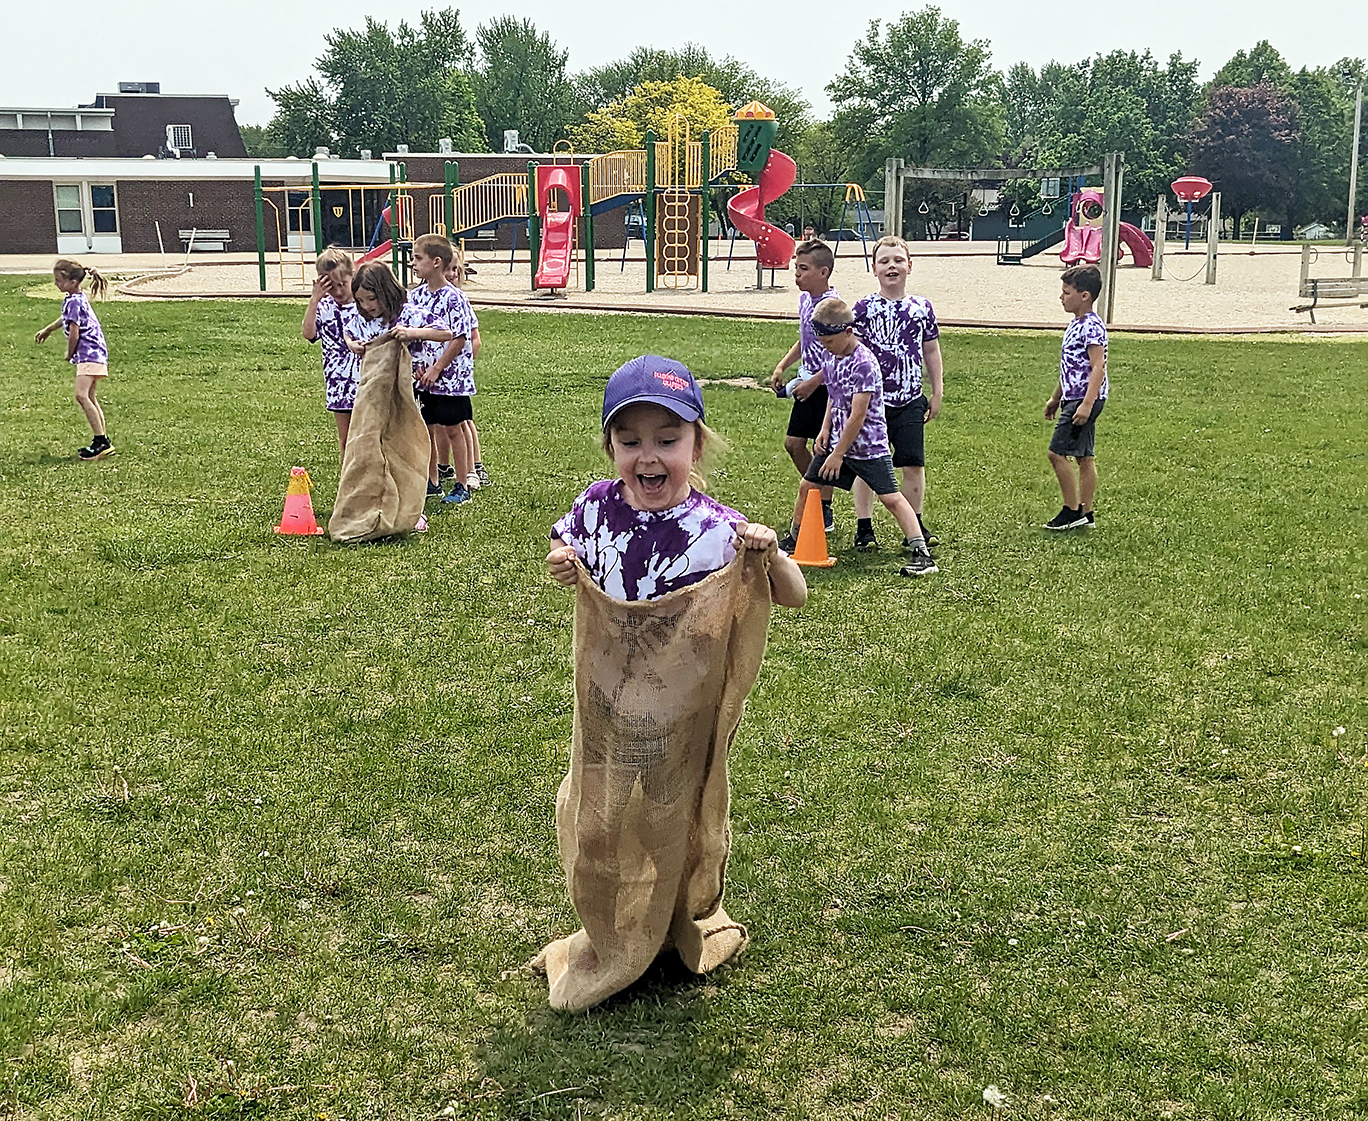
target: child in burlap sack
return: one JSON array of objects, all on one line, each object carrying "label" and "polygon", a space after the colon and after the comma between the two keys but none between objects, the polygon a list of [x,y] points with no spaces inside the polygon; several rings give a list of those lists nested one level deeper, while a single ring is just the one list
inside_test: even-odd
[{"label": "child in burlap sack", "polygon": [[546,558],[553,578],[575,587],[575,708],[571,764],[556,798],[557,833],[569,889],[584,928],[547,946],[532,964],[549,976],[551,1005],[572,1011],[591,1007],[637,980],[661,950],[672,946],[694,972],[704,973],[743,949],[748,933],[720,907],[729,846],[727,755],[763,653],[771,602],[799,608],[806,601],[807,587],[799,566],[777,548],[777,534],[702,493],[698,464],[710,438],[698,383],[683,364],[649,354],[626,364],[608,380],[603,405],[604,446],[620,477],[591,485],[552,530],[556,545]]}]

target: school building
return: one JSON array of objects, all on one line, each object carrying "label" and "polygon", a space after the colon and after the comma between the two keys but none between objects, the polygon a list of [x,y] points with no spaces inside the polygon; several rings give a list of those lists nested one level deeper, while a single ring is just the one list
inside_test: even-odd
[{"label": "school building", "polygon": [[[256,250],[255,175],[260,166],[264,191],[264,237],[266,250],[313,248],[313,210],[309,203],[315,165],[320,186],[322,245],[369,246],[384,206],[393,163],[405,162],[410,181],[443,183],[445,161],[455,161],[461,183],[505,172],[526,173],[529,158],[546,162],[551,157],[528,154],[391,153],[382,158],[342,159],[321,151],[315,159],[252,159],[247,154],[234,113],[237,102],[230,97],[164,94],[156,82],[121,82],[117,93],[97,95],[90,104],[71,107],[0,107],[0,254],[170,253]],[[477,238],[489,246],[526,248],[526,225],[506,222]],[[614,213],[598,226],[596,241],[603,248],[622,246],[623,216]],[[416,229],[426,229],[432,193],[414,191]]]}]

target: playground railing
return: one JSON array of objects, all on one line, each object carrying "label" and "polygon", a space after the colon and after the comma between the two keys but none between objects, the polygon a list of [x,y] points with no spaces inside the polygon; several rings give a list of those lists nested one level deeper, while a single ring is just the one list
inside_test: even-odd
[{"label": "playground railing", "polygon": [[612,198],[624,195],[643,195],[646,188],[646,151],[642,149],[612,152],[589,160],[589,186],[590,204],[595,205]]},{"label": "playground railing", "polygon": [[453,231],[457,235],[512,219],[525,219],[528,214],[528,177],[526,173],[500,173],[457,187],[453,193],[454,213]]}]

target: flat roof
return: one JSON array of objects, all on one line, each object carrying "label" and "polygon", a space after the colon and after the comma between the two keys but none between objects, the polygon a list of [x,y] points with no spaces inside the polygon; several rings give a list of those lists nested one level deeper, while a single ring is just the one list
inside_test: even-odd
[{"label": "flat roof", "polygon": [[69,180],[73,179],[213,181],[253,180],[256,167],[260,166],[263,179],[272,182],[288,181],[311,182],[313,163],[317,163],[320,179],[330,183],[386,184],[390,182],[390,164],[382,160],[322,159],[315,161],[302,159],[198,158],[166,159],[150,158],[0,157],[0,180]]}]

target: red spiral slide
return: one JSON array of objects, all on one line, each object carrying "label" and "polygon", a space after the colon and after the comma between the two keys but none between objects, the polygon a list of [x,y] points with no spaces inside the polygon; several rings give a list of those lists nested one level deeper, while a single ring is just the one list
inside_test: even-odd
[{"label": "red spiral slide", "polygon": [[765,206],[783,195],[796,180],[796,163],[791,157],[777,150],[771,150],[757,185],[741,191],[727,203],[731,219],[738,230],[755,243],[758,263],[762,268],[787,269],[792,259],[795,245],[793,237],[764,219]]}]

